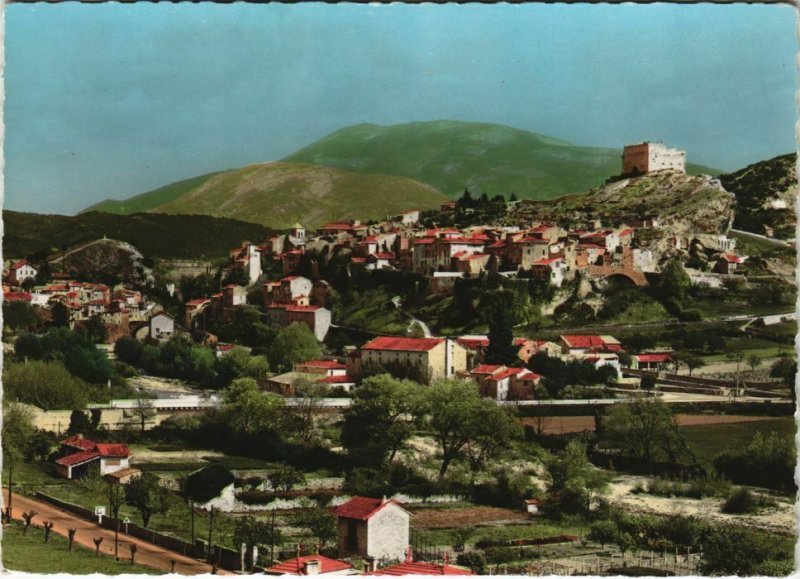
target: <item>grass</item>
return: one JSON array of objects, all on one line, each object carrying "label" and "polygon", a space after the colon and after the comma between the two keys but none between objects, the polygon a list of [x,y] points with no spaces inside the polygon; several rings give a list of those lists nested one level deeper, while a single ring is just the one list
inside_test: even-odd
[{"label": "grass", "polygon": [[199,186],[170,201],[151,209],[162,213],[179,214],[201,214],[238,219],[277,228],[287,228],[298,221],[311,228],[336,220],[357,218],[362,220],[381,219],[411,209],[431,209],[439,207],[446,198],[434,187],[402,176],[351,172],[326,166],[298,163],[252,164],[242,168],[217,174]]},{"label": "grass", "polygon": [[132,565],[124,560],[118,561],[108,556],[97,557],[92,550],[76,543],[72,552],[68,551],[68,540],[60,535],[51,532],[48,545],[43,542],[44,530],[31,528],[26,536],[22,534],[22,523],[16,522],[3,527],[2,548],[2,558],[3,568],[8,571],[35,573],[56,573],[85,574],[98,573],[112,575],[135,573],[136,574],[162,574],[161,571],[138,565]]},{"label": "grass", "polygon": [[788,437],[794,437],[795,431],[795,425],[793,417],[782,417],[774,419],[761,421],[725,424],[686,426],[680,428],[689,446],[701,464],[711,464],[716,456],[727,450],[735,450],[745,447],[750,444],[756,432],[760,432],[764,435],[775,432]]},{"label": "grass", "polygon": [[[579,146],[547,136],[496,124],[459,122],[443,120],[382,126],[371,124],[361,124],[343,128],[286,157],[286,161],[322,164],[350,171],[406,176],[432,185],[450,197],[459,196],[467,186],[472,193],[502,194],[508,195],[513,191],[520,199],[547,199],[569,193],[582,192],[599,185],[609,176],[620,173],[620,149]],[[689,165],[689,172],[719,173],[713,169]]]},{"label": "grass", "polygon": [[387,293],[378,289],[366,291],[355,296],[353,301],[342,307],[337,316],[337,325],[387,334],[405,335],[411,320],[391,304],[391,296]]},{"label": "grass", "polygon": [[[529,524],[520,524],[501,526],[476,527],[474,533],[466,543],[472,545],[483,540],[502,541],[520,539],[533,539],[563,534],[579,536],[588,533],[589,524],[579,525],[568,523],[558,523],[539,519],[533,521]],[[448,546],[453,544],[453,529],[434,529],[430,530],[421,530],[413,531],[415,535],[422,538],[430,544],[441,546]]]}]

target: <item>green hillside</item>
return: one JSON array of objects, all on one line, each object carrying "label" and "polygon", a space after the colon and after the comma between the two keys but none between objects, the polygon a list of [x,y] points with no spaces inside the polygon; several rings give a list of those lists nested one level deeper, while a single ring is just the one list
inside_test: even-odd
[{"label": "green hillside", "polygon": [[[720,176],[720,180],[725,188],[736,195],[737,203],[737,212],[733,227],[759,234],[765,234],[765,226],[773,229],[776,236],[787,239],[795,236],[796,215],[795,208],[795,197],[798,191],[796,168],[797,157],[795,152],[752,164],[733,173]],[[769,204],[780,201],[785,204],[785,208],[777,208]]]},{"label": "green hillside", "polygon": [[[283,160],[328,166],[356,172],[406,176],[432,185],[450,197],[458,197],[466,186],[473,192],[508,195],[513,192],[520,198],[545,199],[583,191],[601,185],[605,179],[620,172],[622,150],[579,146],[550,137],[501,125],[447,121],[433,121],[384,126],[364,124],[343,128],[288,156]],[[689,164],[689,173],[719,174],[718,170]]]},{"label": "green hillside", "polygon": [[125,200],[106,200],[91,206],[83,211],[83,213],[94,211],[124,215],[145,212],[174,200],[192,189],[199,186],[218,173],[211,173],[173,183],[145,193],[140,194]]},{"label": "green hillside", "polygon": [[446,199],[440,192],[431,186],[403,177],[348,172],[333,168],[295,163],[264,163],[224,172],[213,176],[169,202],[151,209],[160,213],[176,214],[193,213],[229,217],[277,228],[288,227],[298,220],[308,227],[314,227],[329,221],[354,218],[365,220],[382,218],[410,209],[424,209],[437,207]]},{"label": "green hillside", "polygon": [[92,212],[74,216],[32,214],[5,210],[3,214],[5,229],[3,241],[3,254],[10,257],[31,256],[38,253],[43,257],[49,250],[60,251],[62,246],[70,246],[105,237],[134,244],[146,257],[184,259],[225,257],[229,249],[240,245],[243,240],[260,241],[270,234],[270,230],[260,225],[229,219],[223,219],[200,215],[185,215],[137,214],[124,216],[107,213]]}]

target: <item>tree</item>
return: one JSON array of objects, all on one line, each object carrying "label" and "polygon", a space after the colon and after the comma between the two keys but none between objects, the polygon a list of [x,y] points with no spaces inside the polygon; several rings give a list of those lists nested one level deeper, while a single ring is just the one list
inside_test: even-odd
[{"label": "tree", "polygon": [[682,264],[678,259],[674,258],[668,261],[663,268],[658,285],[658,290],[663,299],[673,299],[680,303],[684,301],[687,293],[691,285],[691,281]]},{"label": "tree", "polygon": [[22,405],[6,401],[3,405],[3,412],[2,435],[0,441],[2,447],[4,463],[8,465],[8,495],[7,512],[11,514],[14,467],[23,460],[27,451],[29,442],[35,431],[32,414],[30,410]]},{"label": "tree", "polygon": [[319,543],[324,546],[333,540],[337,534],[336,518],[321,507],[315,507],[308,509],[304,509],[293,517],[293,525],[306,530],[310,534],[318,539]]},{"label": "tree", "polygon": [[684,364],[685,364],[689,371],[689,376],[693,375],[692,374],[693,370],[704,367],[705,366],[705,362],[702,357],[692,354],[687,354],[682,355],[682,360]]},{"label": "tree", "polygon": [[88,385],[81,380],[74,378],[61,363],[33,360],[26,364],[20,363],[8,363],[3,370],[4,396],[8,399],[33,405],[45,410],[68,410],[84,408],[87,402],[86,393]]},{"label": "tree", "polygon": [[134,416],[140,424],[140,432],[143,434],[145,430],[147,421],[156,416],[156,410],[151,399],[140,397],[136,399],[136,403],[132,410]]},{"label": "tree", "polygon": [[752,372],[754,372],[756,368],[760,366],[762,361],[761,357],[756,354],[752,354],[747,357],[747,362],[750,367]]},{"label": "tree", "polygon": [[645,390],[650,391],[654,390],[656,386],[657,382],[655,375],[646,374],[641,377],[640,383],[640,387]]},{"label": "tree", "polygon": [[42,321],[35,307],[26,301],[11,301],[3,303],[3,321],[9,327],[16,330],[22,330],[31,331],[36,329],[41,325]]},{"label": "tree", "polygon": [[295,383],[295,397],[297,403],[294,407],[294,413],[297,418],[300,439],[303,444],[308,445],[313,441],[316,436],[316,423],[315,418],[324,397],[328,391],[327,385],[305,379],[301,379]]},{"label": "tree", "polygon": [[410,381],[396,379],[387,373],[366,378],[354,394],[352,405],[345,411],[341,434],[342,444],[350,456],[362,464],[379,465],[387,462],[391,463],[397,452],[404,448],[413,432],[413,424],[409,417],[417,414],[422,390],[418,384]]},{"label": "tree", "polygon": [[280,545],[283,539],[282,534],[274,525],[265,521],[258,520],[251,515],[237,518],[234,530],[233,539],[236,546],[244,544],[249,555],[255,546],[264,545],[275,546]]},{"label": "tree", "polygon": [[100,315],[94,315],[89,318],[84,326],[84,331],[89,339],[96,343],[102,343],[106,341],[108,333],[107,334],[107,329]]},{"label": "tree", "polygon": [[646,399],[627,404],[614,405],[606,418],[604,442],[632,457],[644,461],[651,469],[658,460],[667,460],[673,464],[682,458],[688,458],[693,461],[694,457],[688,447],[669,406],[657,399]]},{"label": "tree", "polygon": [[280,431],[284,418],[283,407],[285,403],[283,397],[275,394],[265,393],[260,390],[255,380],[251,378],[241,378],[233,381],[229,387],[223,391],[223,405],[222,410],[227,419],[229,426],[234,433],[247,437],[262,437],[275,436]]},{"label": "tree", "polygon": [[700,569],[703,574],[741,576],[767,574],[762,572],[763,566],[773,561],[783,561],[791,559],[791,549],[784,548],[781,541],[776,541],[772,536],[740,528],[724,526],[717,526],[704,543]]},{"label": "tree", "polygon": [[161,486],[158,477],[146,471],[140,476],[134,478],[124,486],[125,503],[137,509],[142,519],[143,526],[147,528],[153,515],[167,512],[169,505],[169,492]]},{"label": "tree", "polygon": [[549,502],[552,508],[564,513],[575,513],[588,514],[595,499],[606,492],[610,475],[596,468],[589,462],[585,445],[577,440],[572,440],[567,445],[562,455],[557,457],[551,457],[546,463],[546,479]]},{"label": "tree", "polygon": [[56,328],[68,328],[70,324],[70,314],[68,308],[62,302],[58,302],[53,305],[50,311],[51,314],[52,326]]},{"label": "tree", "polygon": [[491,364],[512,364],[519,361],[518,354],[518,348],[515,347],[513,341],[513,325],[509,315],[505,309],[496,312],[489,325],[489,344],[486,351],[485,362]]},{"label": "tree", "polygon": [[268,350],[268,356],[271,367],[283,371],[290,369],[295,363],[320,358],[322,351],[321,345],[311,330],[306,325],[295,322],[279,331],[273,343]]},{"label": "tree", "polygon": [[601,544],[604,549],[606,544],[615,542],[618,532],[618,528],[616,523],[612,520],[602,520],[592,523],[588,537],[591,540]]},{"label": "tree", "polygon": [[489,405],[497,409],[496,403],[490,400],[485,400],[480,397],[476,384],[464,380],[445,379],[434,382],[424,393],[420,410],[427,416],[427,425],[433,432],[442,453],[442,462],[439,472],[439,481],[443,480],[449,466],[454,459],[458,458],[469,443],[478,444],[489,443],[485,440],[486,434],[484,420],[488,417],[500,420],[499,415],[492,415],[488,409]]},{"label": "tree", "polygon": [[70,415],[70,422],[67,431],[68,434],[89,434],[92,430],[91,423],[84,410],[73,410]]},{"label": "tree", "polygon": [[273,472],[267,477],[273,489],[278,490],[282,490],[286,493],[290,492],[294,486],[305,482],[306,478],[304,474],[295,468],[290,466],[285,466]]}]

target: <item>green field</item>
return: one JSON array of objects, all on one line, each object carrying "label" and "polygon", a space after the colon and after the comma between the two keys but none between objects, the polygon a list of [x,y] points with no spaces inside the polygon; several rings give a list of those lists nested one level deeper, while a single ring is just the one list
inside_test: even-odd
[{"label": "green field", "polygon": [[[621,151],[617,149],[579,146],[548,136],[497,124],[460,122],[442,120],[385,126],[362,124],[343,128],[286,157],[285,161],[319,164],[357,172],[405,176],[430,184],[451,197],[458,197],[467,186],[473,193],[510,195],[513,191],[521,199],[547,199],[570,193],[582,192],[603,183],[606,178],[619,173]],[[690,172],[717,174],[716,170],[705,167],[689,165]]]},{"label": "green field", "polygon": [[727,450],[735,451],[745,447],[750,444],[756,431],[766,435],[772,432],[777,432],[782,435],[793,437],[796,429],[793,417],[782,417],[768,420],[727,424],[703,425],[681,427],[682,432],[700,464],[710,464],[716,456]]},{"label": "green field", "polygon": [[174,200],[194,188],[199,186],[218,173],[211,173],[173,183],[145,193],[140,194],[125,200],[106,200],[91,206],[81,213],[94,211],[124,215],[146,212],[153,208]]},{"label": "green field", "polygon": [[68,549],[68,540],[60,535],[51,532],[48,545],[44,543],[44,533],[43,529],[30,528],[27,535],[22,534],[23,524],[16,521],[3,527],[2,546],[2,565],[5,570],[40,574],[47,573],[91,574],[98,573],[110,575],[127,574],[162,574],[161,571],[138,565],[131,565],[129,561],[118,561],[108,556],[97,557],[94,551],[76,543],[71,553]]}]

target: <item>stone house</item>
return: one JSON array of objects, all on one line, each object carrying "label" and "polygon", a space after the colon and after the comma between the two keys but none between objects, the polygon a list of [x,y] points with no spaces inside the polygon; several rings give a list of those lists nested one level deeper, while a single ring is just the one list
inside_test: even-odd
[{"label": "stone house", "polygon": [[404,560],[409,543],[410,513],[394,500],[356,496],[334,509],[333,514],[337,517],[339,557],[358,556],[387,562]]},{"label": "stone house", "polygon": [[465,370],[467,365],[467,350],[454,340],[439,338],[412,338],[388,336],[381,336],[370,341],[361,347],[361,367],[381,366],[398,374],[401,369],[406,370],[407,377],[411,377],[423,383],[429,383],[434,380],[454,376],[457,372]]},{"label": "stone house", "polygon": [[174,335],[175,329],[175,323],[172,317],[164,313],[160,313],[151,317],[149,323],[149,337],[159,341],[165,341],[170,339]]}]

